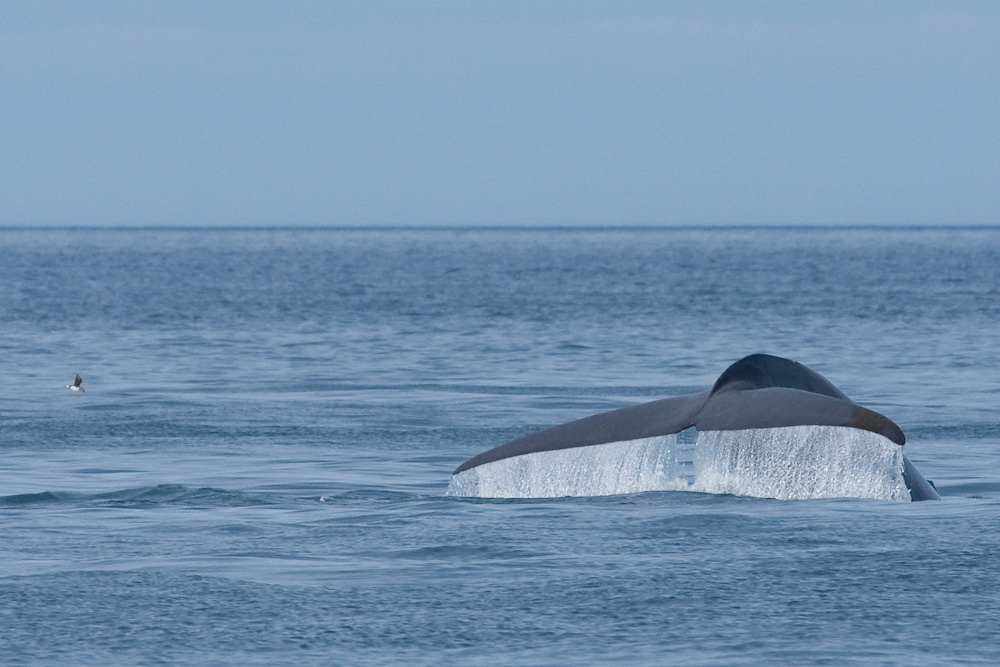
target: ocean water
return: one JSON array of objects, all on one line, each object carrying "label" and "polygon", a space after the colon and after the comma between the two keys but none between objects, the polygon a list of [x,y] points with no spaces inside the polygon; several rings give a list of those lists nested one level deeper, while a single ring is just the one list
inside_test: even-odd
[{"label": "ocean water", "polygon": [[[997,664],[1000,650],[1000,229],[837,229],[352,229],[230,230],[0,229],[0,664],[371,665],[614,665]],[[707,388],[732,361],[755,351],[787,356],[820,371],[856,401],[892,418],[907,434],[906,454],[943,495],[940,503],[847,498],[789,500],[678,490],[574,498],[472,499],[447,494],[451,473],[465,459],[523,434],[601,411]],[[65,390],[79,372],[86,393]]]}]

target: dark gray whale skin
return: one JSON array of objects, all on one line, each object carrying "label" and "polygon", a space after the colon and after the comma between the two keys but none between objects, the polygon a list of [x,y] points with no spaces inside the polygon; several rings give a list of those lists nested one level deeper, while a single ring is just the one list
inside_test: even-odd
[{"label": "dark gray whale skin", "polygon": [[[754,354],[737,361],[724,371],[710,390],[694,394],[657,400],[588,417],[522,437],[473,457],[458,467],[453,474],[457,474],[483,464],[507,458],[533,453],[631,440],[674,434],[691,427],[707,431],[720,431],[805,425],[822,425],[858,428],[882,435],[901,447],[906,441],[901,428],[885,416],[856,404],[822,375],[797,362],[771,355]],[[904,479],[912,500],[941,499],[936,490],[904,455]]]}]

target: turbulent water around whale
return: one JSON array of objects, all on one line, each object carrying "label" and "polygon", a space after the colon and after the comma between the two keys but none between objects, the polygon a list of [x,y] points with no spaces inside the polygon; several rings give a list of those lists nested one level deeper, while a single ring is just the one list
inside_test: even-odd
[{"label": "turbulent water around whale", "polygon": [[[0,618],[0,664],[63,664],[633,664],[724,665],[996,664],[1000,588],[1000,229],[340,229],[224,230],[0,229]],[[607,465],[569,450],[551,452],[565,472],[551,498],[512,498],[518,485],[547,483],[530,470],[497,470],[478,499],[448,492],[452,470],[479,452],[553,425],[605,411],[704,389],[735,359],[760,351],[799,360],[904,429],[906,456],[938,487],[942,502],[897,503],[892,451],[822,433],[790,440],[771,433],[691,432],[624,444]],[[785,497],[780,490],[831,479],[853,479],[850,497]],[[566,479],[590,492],[566,495]],[[78,373],[87,392],[67,391]],[[801,457],[799,467],[781,466],[781,457]],[[853,449],[843,457],[822,444]]]}]

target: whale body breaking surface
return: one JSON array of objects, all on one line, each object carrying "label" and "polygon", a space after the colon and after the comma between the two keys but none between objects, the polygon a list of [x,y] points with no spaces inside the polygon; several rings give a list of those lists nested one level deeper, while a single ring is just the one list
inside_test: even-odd
[{"label": "whale body breaking surface", "polygon": [[[899,501],[941,499],[936,490],[904,455],[905,434],[890,418],[856,404],[823,376],[799,363],[773,355],[757,354],[740,359],[723,372],[711,389],[691,395],[667,398],[591,416],[519,438],[469,459],[454,471],[447,494],[466,497],[513,498],[616,495],[652,491],[679,490],[785,499],[848,497]],[[696,439],[687,437],[689,430],[698,432]]]}]

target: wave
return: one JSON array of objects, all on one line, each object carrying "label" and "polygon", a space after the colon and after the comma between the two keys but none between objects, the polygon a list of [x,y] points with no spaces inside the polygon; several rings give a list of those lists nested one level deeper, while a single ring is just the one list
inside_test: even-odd
[{"label": "wave", "polygon": [[963,482],[946,484],[940,484],[936,487],[942,496],[949,495],[960,495],[974,498],[981,497],[991,497],[1000,494],[1000,482],[992,481],[967,481]]},{"label": "wave", "polygon": [[66,497],[74,494],[69,494],[46,491],[37,493],[18,494],[6,496],[0,496],[0,507],[17,507],[40,504],[47,504],[63,502],[69,499]]},{"label": "wave", "polygon": [[378,488],[364,488],[350,490],[338,493],[332,493],[319,496],[319,502],[334,504],[342,504],[362,502],[370,504],[375,503],[401,503],[425,500],[439,500],[440,496],[430,496]]},{"label": "wave", "polygon": [[176,484],[162,484],[149,487],[142,487],[92,494],[61,491],[45,491],[41,492],[0,496],[0,508],[21,508],[39,505],[64,504],[82,504],[140,508],[165,505],[176,505],[200,507],[236,507],[272,504],[276,500],[266,495],[206,487],[192,487]]}]

